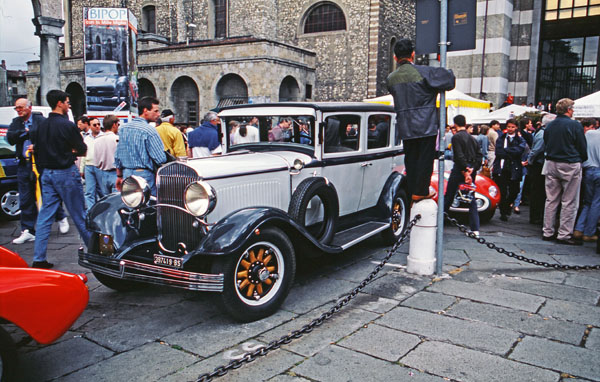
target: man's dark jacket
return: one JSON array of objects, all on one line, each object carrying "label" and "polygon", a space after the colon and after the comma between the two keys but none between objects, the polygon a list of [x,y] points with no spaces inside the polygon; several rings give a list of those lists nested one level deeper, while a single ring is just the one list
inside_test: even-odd
[{"label": "man's dark jacket", "polygon": [[[508,134],[506,132],[497,138],[495,149],[496,155],[493,167],[493,174],[498,176],[507,171],[510,171],[510,180],[519,180],[522,178],[523,170],[522,161],[526,161],[523,157],[527,144],[525,140],[516,133],[514,138],[508,142],[507,147],[504,147],[505,140],[508,139]],[[503,166],[501,167],[502,160],[504,160]]]},{"label": "man's dark jacket", "polygon": [[73,165],[78,156],[84,156],[88,148],[83,141],[83,137],[75,124],[69,120],[67,116],[52,112],[47,119],[38,126],[37,131],[33,134],[31,138],[35,147],[36,161],[37,165],[45,169],[67,169]]},{"label": "man's dark jacket", "polygon": [[387,79],[387,86],[394,99],[394,107],[397,114],[396,133],[402,140],[420,138],[437,135],[439,128],[439,117],[436,108],[436,100],[438,92],[452,90],[455,86],[455,77],[452,71],[443,68],[415,65],[409,62],[405,62],[400,64],[397,70],[390,74]]},{"label": "man's dark jacket", "polygon": [[41,113],[33,112],[31,116],[32,120],[30,131],[26,131],[24,122],[19,116],[13,119],[7,131],[7,140],[9,144],[16,145],[16,151],[17,157],[22,164],[25,159],[23,156],[23,145],[25,141],[30,139],[31,135],[34,134],[38,127],[46,118]]},{"label": "man's dark jacket", "polygon": [[453,169],[455,168],[460,171],[464,171],[467,167],[472,168],[474,172],[478,171],[482,165],[483,156],[476,139],[465,130],[463,129],[454,134],[451,140],[452,146],[454,165]]},{"label": "man's dark jacket", "polygon": [[550,122],[547,126],[544,133],[545,155],[546,159],[556,162],[571,163],[581,163],[587,161],[587,144],[582,125],[577,121],[571,119],[563,114],[559,114],[554,121]]}]

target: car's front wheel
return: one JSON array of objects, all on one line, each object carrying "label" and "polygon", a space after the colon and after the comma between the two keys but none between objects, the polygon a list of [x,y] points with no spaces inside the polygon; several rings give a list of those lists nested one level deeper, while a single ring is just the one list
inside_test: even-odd
[{"label": "car's front wheel", "polygon": [[15,379],[17,367],[17,359],[16,348],[15,344],[9,334],[0,326],[0,382],[7,382],[14,381]]},{"label": "car's front wheel", "polygon": [[395,196],[392,206],[390,217],[390,227],[381,233],[386,245],[392,245],[398,240],[405,229],[407,225],[409,218],[408,200],[404,190],[399,190]]},{"label": "car's front wheel", "polygon": [[107,287],[114,290],[124,292],[133,290],[137,289],[142,285],[134,281],[121,279],[106,275],[96,271],[92,271],[97,280],[102,284]]},{"label": "car's front wheel", "polygon": [[13,189],[5,189],[0,192],[0,217],[6,219],[14,219],[18,218],[21,212],[20,207],[19,194],[17,190]]},{"label": "car's front wheel", "polygon": [[253,236],[240,254],[227,256],[214,261],[212,273],[224,273],[224,290],[219,297],[222,306],[231,316],[240,321],[246,322],[253,321],[266,317],[277,311],[288,294],[294,279],[296,267],[296,260],[293,245],[284,232],[273,227],[258,230],[259,234]]}]

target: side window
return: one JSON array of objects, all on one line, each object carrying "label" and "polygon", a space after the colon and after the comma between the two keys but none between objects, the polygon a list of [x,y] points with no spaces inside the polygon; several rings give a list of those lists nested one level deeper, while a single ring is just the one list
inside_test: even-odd
[{"label": "side window", "polygon": [[390,136],[390,127],[391,119],[390,115],[384,114],[376,114],[374,115],[370,115],[368,121],[368,133],[367,137],[368,141],[367,145],[368,149],[373,149],[387,147],[389,146]]},{"label": "side window", "polygon": [[360,116],[354,115],[333,115],[335,116],[330,116],[325,119],[324,144],[324,153],[330,153],[341,152],[358,151],[360,140],[360,131],[361,121]]}]

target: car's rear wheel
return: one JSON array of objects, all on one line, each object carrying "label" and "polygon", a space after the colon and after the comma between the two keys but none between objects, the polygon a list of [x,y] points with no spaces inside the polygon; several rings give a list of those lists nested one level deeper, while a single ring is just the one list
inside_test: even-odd
[{"label": "car's rear wheel", "polygon": [[10,220],[18,218],[21,212],[20,208],[19,195],[18,191],[13,189],[5,189],[0,192],[0,217],[6,219],[10,219]]},{"label": "car's rear wheel", "polygon": [[9,334],[0,326],[0,382],[7,382],[14,381],[16,376],[17,365],[17,361],[16,346]]},{"label": "car's rear wheel", "polygon": [[212,273],[224,273],[224,289],[219,298],[221,304],[226,311],[237,320],[245,322],[254,321],[268,316],[277,311],[288,294],[294,279],[296,267],[296,260],[293,245],[284,232],[273,227],[258,230],[259,234],[252,237],[241,254],[226,256],[214,261]]},{"label": "car's rear wheel", "polygon": [[337,221],[339,214],[339,203],[337,193],[333,185],[329,184],[324,178],[315,177],[306,179],[299,184],[291,198],[288,210],[289,215],[299,224],[307,229],[311,235],[321,243],[328,244],[333,240],[337,226]]},{"label": "car's rear wheel", "polygon": [[404,190],[399,190],[395,196],[391,211],[390,222],[391,223],[389,228],[382,232],[383,239],[386,245],[392,245],[398,240],[403,232],[406,228],[409,218],[408,200]]},{"label": "car's rear wheel", "polygon": [[124,292],[139,289],[141,284],[134,281],[121,279],[106,275],[96,271],[92,271],[97,280],[102,284],[107,287],[114,290]]}]

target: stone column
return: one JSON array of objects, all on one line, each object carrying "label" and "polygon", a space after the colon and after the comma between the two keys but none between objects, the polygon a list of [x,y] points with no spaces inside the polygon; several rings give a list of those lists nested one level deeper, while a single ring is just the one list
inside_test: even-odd
[{"label": "stone column", "polygon": [[47,106],[46,95],[50,89],[61,89],[60,82],[60,74],[59,47],[58,38],[62,36],[62,28],[65,22],[65,20],[42,16],[31,19],[36,27],[35,34],[40,37],[40,96],[42,105]]}]

